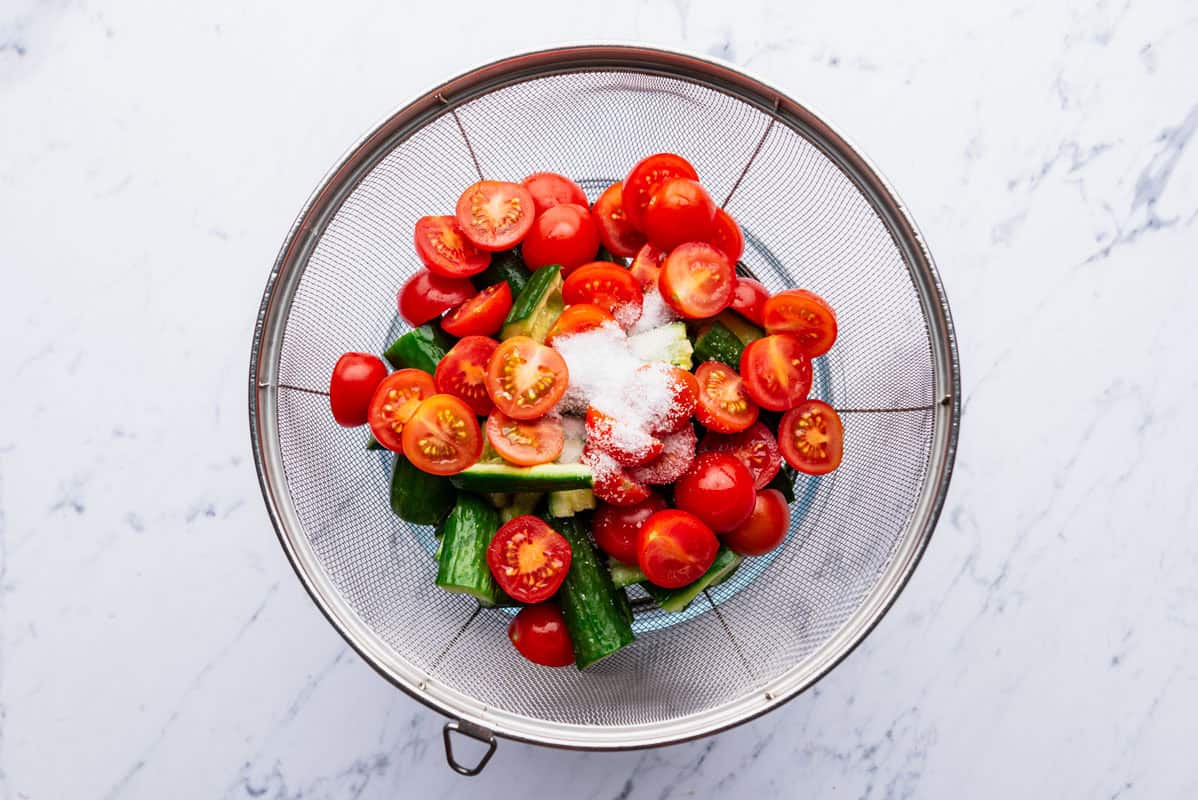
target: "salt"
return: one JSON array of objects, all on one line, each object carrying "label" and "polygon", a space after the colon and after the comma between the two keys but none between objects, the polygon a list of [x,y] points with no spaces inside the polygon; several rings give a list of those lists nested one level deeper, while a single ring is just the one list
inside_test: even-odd
[{"label": "salt", "polygon": [[644,293],[641,315],[629,332],[631,334],[636,334],[662,326],[679,318],[677,314],[664,300],[657,287],[653,286]]}]

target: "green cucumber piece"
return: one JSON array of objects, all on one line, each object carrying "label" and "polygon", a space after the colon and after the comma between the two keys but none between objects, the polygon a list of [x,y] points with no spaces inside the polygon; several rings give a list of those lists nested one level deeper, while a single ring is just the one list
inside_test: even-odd
[{"label": "green cucumber piece", "polygon": [[798,472],[788,465],[783,465],[782,468],[766,487],[780,491],[788,504],[795,502],[796,496],[794,490],[794,483]]},{"label": "green cucumber piece", "polygon": [[726,310],[715,317],[715,321],[720,323],[732,333],[746,346],[750,343],[765,336],[764,330],[754,324],[738,313]]},{"label": "green cucumber piece", "polygon": [[459,493],[456,503],[441,527],[442,536],[439,548],[436,585],[448,591],[474,596],[483,606],[493,606],[499,603],[501,592],[490,571],[487,560],[487,550],[495,533],[500,526],[499,513],[479,496],[468,493]]},{"label": "green cucumber piece", "polygon": [[637,565],[631,565],[612,558],[608,561],[608,569],[615,587],[622,588],[638,583],[646,581],[646,577]]},{"label": "green cucumber piece", "polygon": [[511,492],[542,492],[591,488],[593,479],[590,468],[581,464],[544,464],[531,467],[517,467],[506,464],[478,463],[450,477],[452,484],[460,489],[482,493]]},{"label": "green cucumber piece", "polygon": [[543,493],[535,492],[520,492],[512,495],[511,503],[500,511],[500,515],[504,523],[521,516],[532,514],[541,498]]},{"label": "green cucumber piece", "polygon": [[561,265],[549,265],[536,270],[515,299],[500,332],[501,340],[519,336],[528,336],[539,342],[543,343],[548,332],[563,311]]},{"label": "green cucumber piece", "polygon": [[634,619],[634,615],[631,603],[624,588],[616,587],[613,593],[616,603],[621,615],[627,624],[631,625]]},{"label": "green cucumber piece", "polygon": [[451,483],[444,477],[432,475],[417,468],[401,454],[396,453],[390,488],[390,504],[394,513],[402,519],[414,524],[436,525],[449,513],[454,504],[457,493]]},{"label": "green cucumber piece", "polygon": [[642,585],[664,611],[677,613],[685,610],[690,604],[703,590],[724,580],[733,573],[742,561],[742,557],[725,547],[721,546],[711,566],[702,576],[692,583],[677,589],[666,589],[645,581]]},{"label": "green cucumber piece", "polygon": [[454,340],[442,331],[438,323],[430,322],[417,327],[399,337],[383,354],[394,369],[414,368],[433,374],[439,362],[454,344]]},{"label": "green cucumber piece", "polygon": [[694,346],[694,357],[697,364],[711,361],[722,362],[735,370],[739,370],[740,358],[745,346],[743,342],[719,321],[713,322],[711,326],[696,339]]},{"label": "green cucumber piece", "polygon": [[617,256],[600,243],[599,248],[594,260],[597,261],[604,261],[616,264],[626,268],[628,267],[628,261],[621,257]]},{"label": "green cucumber piece", "polygon": [[517,298],[531,277],[530,273],[516,249],[492,253],[491,262],[487,269],[471,278],[473,283],[477,289],[481,290],[505,280],[509,285],[513,299]]},{"label": "green cucumber piece", "polygon": [[627,342],[630,351],[643,361],[668,363],[689,370],[692,366],[692,357],[693,347],[687,336],[685,323],[680,321],[665,324],[628,337]]},{"label": "green cucumber piece", "polygon": [[366,451],[378,451],[387,449],[377,441],[373,435],[369,435],[365,447]]},{"label": "green cucumber piece", "polygon": [[616,652],[634,640],[631,624],[618,595],[607,569],[602,564],[580,516],[563,519],[547,517],[546,522],[568,540],[572,550],[570,569],[557,595],[574,649],[577,667],[581,670]]},{"label": "green cucumber piece", "polygon": [[555,517],[570,517],[580,512],[596,508],[596,499],[591,489],[575,489],[550,492],[548,496],[548,512]]}]

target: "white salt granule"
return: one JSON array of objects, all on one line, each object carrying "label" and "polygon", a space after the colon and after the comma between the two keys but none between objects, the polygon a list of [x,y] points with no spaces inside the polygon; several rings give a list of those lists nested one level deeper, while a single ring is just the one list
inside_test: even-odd
[{"label": "white salt granule", "polygon": [[653,287],[644,294],[641,315],[629,332],[632,335],[656,328],[679,318],[676,312],[666,304],[657,287]]}]

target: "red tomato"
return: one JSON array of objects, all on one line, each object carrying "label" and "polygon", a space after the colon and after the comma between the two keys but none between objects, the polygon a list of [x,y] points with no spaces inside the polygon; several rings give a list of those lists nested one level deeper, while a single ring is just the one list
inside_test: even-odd
[{"label": "red tomato", "polygon": [[[698,404],[699,385],[694,375],[678,367],[664,364],[652,363],[638,368],[636,379],[632,385],[632,391],[640,393],[642,397],[652,398],[651,403],[663,407],[651,409],[652,413],[648,419],[649,431],[655,434],[670,433],[679,430],[688,423]],[[669,393],[669,400],[663,404],[657,398],[662,396],[663,382],[665,391]]]},{"label": "red tomato", "polygon": [[780,334],[767,336],[747,344],[741,356],[740,369],[748,395],[761,407],[775,411],[784,411],[794,407],[806,399],[811,387],[812,378],[811,361],[804,352],[798,339],[790,335]]},{"label": "red tomato", "polygon": [[593,407],[589,407],[586,414],[587,444],[605,452],[623,466],[637,466],[652,460],[662,453],[663,442],[640,428],[599,411]]},{"label": "red tomato", "polygon": [[551,348],[524,336],[516,336],[501,343],[490,359],[486,380],[486,387],[496,407],[509,417],[522,420],[532,419],[544,415],[560,401],[566,390],[569,378],[567,365],[561,355]]},{"label": "red tomato", "polygon": [[584,303],[596,305],[612,314],[624,327],[630,327],[640,316],[643,300],[643,292],[635,279],[628,270],[608,262],[592,262],[577,269],[564,282],[562,292],[563,301],[569,305]]},{"label": "red tomato", "polygon": [[696,376],[700,388],[695,416],[704,427],[720,433],[734,433],[745,430],[757,420],[759,408],[746,392],[741,376],[725,364],[718,362],[707,362],[699,366]]},{"label": "red tomato", "polygon": [[699,454],[690,468],[675,484],[674,500],[677,507],[691,512],[717,532],[731,531],[745,521],[753,510],[756,493],[753,477],[746,466],[735,457],[726,453],[709,453]]},{"label": "red tomato", "polygon": [[530,515],[523,515],[515,518],[501,526],[494,536],[487,550],[487,560],[491,573],[504,591],[513,598],[524,603],[538,603],[548,599],[556,592],[565,578],[571,562],[572,552],[569,542],[540,518]]},{"label": "red tomato", "polygon": [[801,404],[784,414],[779,424],[778,442],[783,456],[790,465],[800,472],[813,475],[823,475],[835,470],[841,463],[843,452],[843,426],[837,412],[824,402],[812,399]]},{"label": "red tomato", "polygon": [[420,218],[415,225],[414,239],[416,252],[428,269],[435,274],[450,278],[464,278],[484,271],[490,263],[490,253],[478,249],[464,236],[454,216],[430,216]]},{"label": "red tomato", "polygon": [[635,480],[630,476],[629,472],[610,456],[597,448],[584,446],[581,461],[593,471],[593,491],[596,497],[610,504],[618,506],[630,506],[645,500],[651,492],[646,485]]},{"label": "red tomato", "polygon": [[806,290],[799,289],[784,291],[770,298],[765,304],[763,312],[763,323],[769,334],[784,333],[797,338],[803,351],[812,359],[828,352],[837,337],[837,322],[835,313],[829,304],[819,296]]},{"label": "red tomato", "polygon": [[758,326],[763,326],[763,316],[765,304],[769,299],[769,294],[764,285],[753,279],[738,276],[736,285],[730,307]]},{"label": "red tomato", "polygon": [[667,257],[668,253],[655,247],[651,244],[646,244],[638,252],[629,269],[630,273],[638,280],[644,292],[648,292],[658,287],[659,278],[661,267]]},{"label": "red tomato", "polygon": [[629,471],[629,477],[634,481],[642,484],[665,485],[673,483],[689,469],[695,459],[697,438],[693,426],[687,424],[679,431],[668,435],[662,438],[663,448],[662,453],[656,459]]},{"label": "red tomato", "polygon": [[486,386],[487,372],[491,358],[500,344],[495,340],[484,336],[467,336],[458,341],[439,362],[434,373],[434,379],[438,392],[454,395],[462,399],[477,415],[484,416],[491,412],[493,405]]},{"label": "red tomato", "polygon": [[654,189],[668,179],[680,177],[698,180],[698,176],[693,167],[685,159],[673,154],[663,153],[650,156],[637,163],[623,182],[622,201],[628,221],[635,229],[644,230],[644,215]]},{"label": "red tomato", "polygon": [[458,200],[456,208],[456,218],[463,233],[476,247],[493,252],[511,248],[522,241],[532,225],[536,211],[533,197],[523,185],[515,183],[483,180],[468,187]]},{"label": "red tomato", "polygon": [[407,281],[400,290],[397,297],[399,310],[404,319],[414,327],[434,319],[450,308],[460,305],[475,295],[477,291],[469,280],[462,278],[448,278],[425,271],[420,271]]},{"label": "red tomato", "polygon": [[616,182],[606,189],[592,207],[592,215],[596,222],[600,239],[604,246],[615,255],[624,258],[635,256],[638,251],[646,242],[646,237],[629,222],[622,203],[622,182]]},{"label": "red tomato", "polygon": [[528,660],[541,666],[562,667],[575,663],[575,657],[571,640],[561,611],[555,603],[547,602],[525,607],[517,614],[508,627],[508,637],[518,651]]},{"label": "red tomato", "polygon": [[507,461],[518,466],[531,466],[551,462],[558,458],[564,446],[564,429],[560,418],[556,416],[545,416],[535,420],[516,420],[495,409],[489,416],[486,423],[487,439],[498,454]]},{"label": "red tomato", "polygon": [[643,229],[649,240],[662,249],[670,250],[687,242],[705,242],[711,237],[716,207],[710,196],[696,180],[685,178],[672,178],[661,183],[654,189],[644,213]]},{"label": "red tomato", "polygon": [[402,437],[403,453],[413,465],[426,472],[438,475],[456,474],[476,463],[483,452],[483,440],[479,424],[472,410],[459,398],[446,394],[435,394],[421,402],[404,427]]},{"label": "red tomato", "polygon": [[585,193],[578,185],[568,178],[559,174],[548,172],[538,172],[527,177],[521,182],[532,196],[535,209],[535,213],[539,216],[551,207],[564,204],[589,205]]},{"label": "red tomato", "polygon": [[638,540],[638,565],[652,583],[667,588],[679,588],[693,582],[709,569],[718,551],[719,542],[712,530],[696,516],[683,510],[667,509],[654,514],[642,525]]},{"label": "red tomato", "polygon": [[757,493],[753,510],[747,520],[733,530],[720,536],[723,543],[738,554],[746,556],[762,555],[775,549],[784,539],[789,526],[789,509],[784,497],[778,490],[766,489]]},{"label": "red tomato", "polygon": [[511,308],[513,301],[510,287],[505,280],[490,286],[446,315],[442,322],[442,327],[445,332],[457,337],[476,336],[491,336],[498,332]]},{"label": "red tomato", "polygon": [[728,213],[721,208],[717,208],[715,214],[711,232],[707,241],[726,254],[730,262],[735,265],[740,259],[743,254],[744,246],[744,238],[739,226]]},{"label": "red tomato", "polygon": [[646,499],[634,505],[624,507],[602,504],[594,513],[592,526],[595,542],[602,550],[621,562],[633,565],[637,563],[637,547],[640,529],[645,521],[656,512],[667,508],[666,501],[657,493],[650,493]]},{"label": "red tomato", "polygon": [[723,452],[734,456],[745,465],[753,476],[756,489],[761,490],[774,479],[781,467],[782,459],[775,437],[765,425],[758,421],[743,432],[734,434],[707,433],[698,447],[700,452]]},{"label": "red tomato", "polygon": [[555,338],[559,336],[576,334],[597,328],[608,322],[615,323],[615,318],[606,310],[590,303],[579,303],[566,308],[550,330],[546,338],[546,344],[552,345]]},{"label": "red tomato", "polygon": [[660,273],[659,286],[664,301],[682,316],[693,319],[711,317],[728,307],[732,299],[737,279],[732,265],[724,254],[710,245],[699,242],[690,242],[675,248],[666,259]]},{"label": "red tomato", "polygon": [[414,369],[401,369],[390,375],[378,386],[371,399],[368,418],[372,434],[378,442],[388,449],[397,452],[403,452],[402,433],[404,428],[422,402],[437,393],[432,377],[422,370]]},{"label": "red tomato", "polygon": [[585,205],[566,204],[554,206],[537,218],[522,245],[521,255],[528,268],[534,270],[550,264],[560,264],[563,268],[563,274],[567,275],[580,265],[594,260],[599,246],[599,236],[596,226]]},{"label": "red tomato", "polygon": [[329,400],[332,413],[337,424],[347,427],[355,427],[367,423],[370,400],[378,386],[388,375],[387,366],[375,355],[351,351],[342,355],[336,363],[332,371],[329,390]]}]

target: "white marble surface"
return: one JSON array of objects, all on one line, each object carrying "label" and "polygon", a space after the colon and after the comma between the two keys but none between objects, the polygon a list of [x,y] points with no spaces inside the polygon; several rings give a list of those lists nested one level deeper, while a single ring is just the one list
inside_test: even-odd
[{"label": "white marble surface", "polygon": [[[1198,728],[1198,424],[1192,410],[1198,383],[1198,7],[1184,0],[876,4],[721,2],[531,4],[342,3],[337,11],[310,4],[63,2],[0,1],[0,408],[0,798],[85,798],[704,797],[1198,797],[1194,736]],[[252,323],[269,265],[299,205],[346,144],[415,92],[484,60],[558,41],[639,39],[722,56],[813,105],[860,143],[895,183],[929,237],[957,318],[965,397],[960,458],[940,530],[905,595],[868,641],[814,690],[774,713],[719,737],[648,753],[562,753],[503,742],[484,779],[460,779],[443,764],[439,718],[375,677],[318,614],[286,565],[261,504],[248,449],[244,383]]]}]

